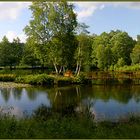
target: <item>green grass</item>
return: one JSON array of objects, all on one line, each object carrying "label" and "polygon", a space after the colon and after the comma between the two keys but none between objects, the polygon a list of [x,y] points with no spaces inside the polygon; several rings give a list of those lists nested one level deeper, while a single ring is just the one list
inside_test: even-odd
[{"label": "green grass", "polygon": [[10,72],[5,73],[0,72],[0,81],[7,82],[13,82],[26,84],[37,85],[41,85],[50,86],[56,85],[60,86],[76,84],[127,84],[125,83],[134,84],[140,84],[140,71],[129,72],[127,71],[110,71],[104,72],[105,71],[94,72],[90,73],[92,74],[85,73],[81,73],[79,76],[65,77],[61,75],[50,74],[42,73],[43,74],[35,73],[29,73],[25,71],[25,74],[21,73],[18,73],[13,71],[10,75]]},{"label": "green grass", "polygon": [[14,81],[16,77],[16,75],[14,74],[0,74],[0,81],[6,82],[10,81]]},{"label": "green grass", "polygon": [[87,78],[82,75],[82,76],[80,75],[76,77],[68,77],[53,75],[41,74],[37,74],[35,75],[31,75],[19,76],[14,80],[19,83],[24,83],[34,85],[57,85],[61,86],[63,85],[78,84],[88,84],[90,82]]},{"label": "green grass", "polygon": [[53,77],[49,76],[46,74],[38,74],[36,75],[32,75],[20,76],[15,79],[16,82],[20,83],[24,83],[34,85],[46,85],[44,84],[49,85],[53,85],[54,81]]},{"label": "green grass", "polygon": [[32,86],[28,84],[24,84],[12,82],[0,82],[0,89],[7,88],[7,89],[10,88],[19,88],[30,87]]},{"label": "green grass", "polygon": [[115,69],[115,70],[120,71],[132,71],[130,72],[134,71],[132,72],[136,71],[140,71],[140,65],[139,64],[135,64],[135,65],[128,66],[126,65],[122,67],[116,68]]},{"label": "green grass", "polygon": [[86,116],[80,114],[78,115],[64,115],[57,113],[49,113],[51,114],[46,113],[43,117],[39,115],[40,116],[33,116],[29,118],[20,119],[16,119],[13,117],[1,117],[0,120],[0,138],[53,138],[69,139],[71,138],[75,139],[84,138],[140,138],[140,118],[138,117],[131,117],[126,121],[121,121],[116,123],[107,121],[101,122],[95,122],[91,119]]}]

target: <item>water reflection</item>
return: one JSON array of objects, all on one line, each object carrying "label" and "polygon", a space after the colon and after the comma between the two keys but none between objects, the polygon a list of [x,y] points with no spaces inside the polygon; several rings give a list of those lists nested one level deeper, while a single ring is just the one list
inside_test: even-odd
[{"label": "water reflection", "polygon": [[36,90],[37,89],[31,88],[27,88],[25,92],[27,93],[28,99],[32,101],[36,100],[38,93]]},{"label": "water reflection", "polygon": [[9,102],[8,101],[10,97],[10,95],[11,89],[1,89],[0,91],[2,92],[0,92],[2,96],[5,101],[5,102]]},{"label": "water reflection", "polygon": [[60,111],[62,111],[66,110],[70,107],[80,112],[86,112],[85,110],[94,116],[96,120],[105,119],[110,119],[115,120],[120,118],[121,117],[126,117],[130,114],[139,114],[140,112],[140,101],[139,103],[140,95],[140,86],[113,86],[103,86],[99,85],[101,86],[91,86],[93,87],[88,86],[84,87],[84,86],[62,88],[52,89],[48,91],[48,95],[50,100],[52,104],[52,107]]},{"label": "water reflection", "polygon": [[80,96],[80,95],[77,91],[76,93],[77,86],[76,89],[72,87],[71,88],[67,87],[63,88],[56,88],[49,90],[48,91],[48,96],[52,104],[52,108],[58,112],[62,112],[64,114],[70,113],[74,112],[75,108],[77,107],[79,102],[81,101]]},{"label": "water reflection", "polygon": [[100,119],[116,119],[123,116],[127,116],[130,113],[135,114],[139,114],[140,112],[140,86],[120,86],[104,86],[100,85],[98,86],[93,85],[95,86],[77,86],[63,87],[45,88],[41,87],[19,88],[5,88],[0,89],[0,107],[5,109],[12,106],[13,108],[10,113],[16,116],[23,117],[26,111],[26,114],[31,115],[35,109],[42,105],[42,104],[51,109],[51,111],[55,112],[60,113],[63,115],[68,115],[78,113],[84,113],[88,115],[86,116],[91,116],[97,120]]},{"label": "water reflection", "polygon": [[14,89],[10,89],[12,90],[12,94],[13,94],[15,100],[21,100],[22,93],[22,89],[18,88],[20,89],[12,88]]},{"label": "water reflection", "polygon": [[[94,99],[95,97],[104,101],[104,102],[108,102],[111,98],[112,99],[118,102],[125,104],[127,104],[132,97],[133,99],[132,95],[133,97],[133,91],[132,87],[116,86],[94,86],[96,87],[92,87],[92,91],[94,92]],[[139,90],[140,92],[140,89]]]}]

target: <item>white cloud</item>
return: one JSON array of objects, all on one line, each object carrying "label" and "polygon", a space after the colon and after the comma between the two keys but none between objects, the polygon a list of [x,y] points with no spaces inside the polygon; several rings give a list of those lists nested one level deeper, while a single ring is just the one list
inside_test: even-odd
[{"label": "white cloud", "polygon": [[9,19],[13,20],[17,18],[18,18],[18,17],[22,11],[22,9],[26,8],[32,3],[30,2],[0,2],[0,20]]},{"label": "white cloud", "polygon": [[18,36],[21,41],[21,42],[25,43],[27,38],[27,36],[23,33],[19,34]]},{"label": "white cloud", "polygon": [[92,16],[93,13],[98,9],[103,9],[104,8],[104,4],[100,2],[75,2],[75,3],[77,7],[79,9],[74,11],[77,13],[79,21],[80,20],[83,18],[86,18]]},{"label": "white cloud", "polygon": [[77,8],[76,7],[75,11],[77,14],[77,16],[79,20],[84,20],[82,19],[88,18],[94,14],[96,10],[102,10],[104,7],[109,6],[119,7],[123,7],[131,9],[140,9],[140,2],[73,2],[73,4],[75,4]]},{"label": "white cloud", "polygon": [[6,36],[11,43],[13,40],[13,38],[16,38],[16,36],[15,32],[11,31],[8,31],[6,35]]},{"label": "white cloud", "polygon": [[6,36],[11,43],[13,40],[13,39],[18,37],[19,38],[21,42],[25,42],[26,40],[26,35],[24,33],[18,34],[16,32],[12,31],[8,31],[6,34]]},{"label": "white cloud", "polygon": [[[109,4],[112,5],[116,7],[121,7],[119,6],[124,7],[132,9],[140,9],[140,2],[114,2]],[[108,1],[108,3],[109,3],[109,2]]]},{"label": "white cloud", "polygon": [[129,5],[130,8],[140,9],[140,2],[131,2]]}]

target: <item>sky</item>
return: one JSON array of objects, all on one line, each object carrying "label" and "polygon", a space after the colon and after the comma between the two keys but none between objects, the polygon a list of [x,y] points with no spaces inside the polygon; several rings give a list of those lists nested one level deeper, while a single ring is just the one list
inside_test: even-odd
[{"label": "sky", "polygon": [[[77,15],[77,17],[78,21],[84,23],[89,26],[88,31],[92,34],[98,34],[98,35],[105,31],[105,32],[109,32],[112,30],[117,30],[117,29],[128,32],[129,35],[135,39],[136,39],[137,35],[140,34],[140,2],[76,2],[76,1],[72,3],[76,6],[75,7],[74,11]],[[31,19],[32,15],[30,10],[29,9],[30,4],[31,6],[31,2],[0,2],[0,40],[2,39],[5,34],[8,38],[10,42],[15,38],[18,36],[20,38],[21,42],[25,42],[26,38],[26,36],[23,30],[25,26],[29,24],[29,20]]]}]

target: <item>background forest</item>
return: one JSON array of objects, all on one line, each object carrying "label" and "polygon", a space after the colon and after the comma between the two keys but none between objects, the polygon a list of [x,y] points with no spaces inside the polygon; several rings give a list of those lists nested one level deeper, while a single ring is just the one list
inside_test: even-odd
[{"label": "background forest", "polygon": [[22,66],[27,67],[31,66],[32,68],[39,67],[50,69],[58,74],[63,73],[67,70],[71,70],[78,76],[81,70],[87,72],[95,70],[125,70],[129,70],[131,71],[140,69],[139,65],[140,59],[140,35],[138,35],[136,40],[129,36],[128,33],[120,30],[117,30],[108,32],[104,32],[99,35],[94,34],[90,34],[88,30],[88,26],[84,23],[78,23],[76,15],[74,12],[74,5],[70,4],[64,1],[57,3],[33,2],[29,9],[32,11],[32,18],[29,23],[24,29],[24,31],[28,37],[25,43],[21,43],[19,38],[14,39],[12,43],[10,43],[5,35],[0,43],[0,67],[10,67],[10,69],[14,68],[18,66],[18,68]]}]

